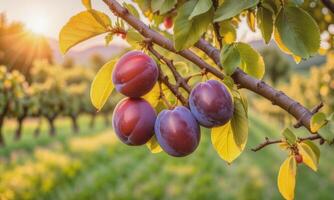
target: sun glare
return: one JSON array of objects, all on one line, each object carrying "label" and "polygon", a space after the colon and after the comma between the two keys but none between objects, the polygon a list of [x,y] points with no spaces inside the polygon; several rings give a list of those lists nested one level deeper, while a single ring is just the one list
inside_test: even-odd
[{"label": "sun glare", "polygon": [[48,23],[47,19],[43,16],[35,16],[28,19],[27,24],[28,29],[29,29],[34,32],[38,34],[42,34],[44,35],[48,33],[48,28],[49,30]]}]

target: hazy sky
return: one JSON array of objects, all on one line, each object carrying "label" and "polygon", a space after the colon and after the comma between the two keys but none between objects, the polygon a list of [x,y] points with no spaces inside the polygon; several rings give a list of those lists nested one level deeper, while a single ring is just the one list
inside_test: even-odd
[{"label": "hazy sky", "polygon": [[[24,23],[29,28],[36,32],[39,32],[49,37],[57,39],[62,26],[68,21],[70,17],[79,12],[85,9],[80,0],[0,0],[0,12],[5,12],[7,16],[10,21],[20,21]],[[92,0],[93,7],[98,10],[102,11],[106,13],[113,18],[112,14],[108,9],[106,5],[100,0]],[[247,26],[242,26],[240,30],[238,36],[244,38],[240,40],[249,40],[254,38],[254,34],[253,34],[248,30],[244,28]],[[104,42],[102,37],[98,37],[85,44],[81,46],[84,47]],[[120,42],[117,39],[116,42]]]}]

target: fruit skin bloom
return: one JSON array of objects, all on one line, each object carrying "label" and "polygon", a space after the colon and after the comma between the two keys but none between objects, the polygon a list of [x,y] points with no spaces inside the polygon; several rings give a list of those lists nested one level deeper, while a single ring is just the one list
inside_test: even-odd
[{"label": "fruit skin bloom", "polygon": [[200,129],[198,124],[196,120],[191,113],[185,106],[179,106],[172,110],[164,110],[158,115],[155,126],[155,131],[157,138],[158,142],[162,148],[165,152],[172,156],[179,157],[186,156],[194,152],[198,145],[200,140]]},{"label": "fruit skin bloom", "polygon": [[138,51],[130,51],[121,57],[116,64],[112,75],[112,79],[117,91],[128,97],[137,98],[142,96],[148,93],[154,86],[158,78],[158,68],[156,62],[150,57],[142,52]]},{"label": "fruit skin bloom", "polygon": [[135,99],[127,98],[119,102],[114,111],[113,118],[113,127],[116,134],[120,140],[124,143],[128,145],[134,145],[136,146],[145,144],[146,142],[150,140],[154,133],[154,126],[156,118],[156,112],[148,102],[141,98]]},{"label": "fruit skin bloom", "polygon": [[196,86],[192,91],[189,98],[189,103],[191,111],[199,123],[205,127],[210,128],[218,126],[221,126],[225,124],[232,118],[233,114],[234,107],[232,97],[229,91],[226,86],[218,81],[214,80],[209,80],[209,81],[202,83],[197,84]]}]

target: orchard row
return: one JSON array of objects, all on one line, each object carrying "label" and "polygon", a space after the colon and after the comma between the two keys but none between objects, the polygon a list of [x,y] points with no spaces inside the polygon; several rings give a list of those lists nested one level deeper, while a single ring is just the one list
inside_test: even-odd
[{"label": "orchard row", "polygon": [[[89,99],[89,85],[92,79],[94,72],[86,68],[74,66],[70,68],[65,68],[64,66],[52,65],[43,61],[39,61],[34,64],[32,71],[32,79],[30,84],[20,72],[16,71],[10,71],[4,66],[0,66],[0,131],[0,145],[5,145],[4,136],[4,128],[6,125],[5,120],[8,119],[14,120],[18,123],[15,132],[14,139],[19,140],[22,134],[23,121],[28,118],[34,118],[39,121],[35,131],[35,136],[39,136],[41,122],[42,118],[46,119],[49,125],[49,134],[52,136],[56,134],[55,120],[59,117],[70,117],[72,124],[73,132],[78,132],[79,128],[77,121],[78,116],[82,114],[89,114],[91,117],[91,127],[95,125],[96,110],[93,108]],[[113,105],[110,101],[106,106],[101,113],[106,116],[106,123],[108,123],[107,114],[111,112]]]}]

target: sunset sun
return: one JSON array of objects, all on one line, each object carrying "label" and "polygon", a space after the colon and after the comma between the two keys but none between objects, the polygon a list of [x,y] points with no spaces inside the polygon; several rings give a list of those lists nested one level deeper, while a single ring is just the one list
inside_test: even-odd
[{"label": "sunset sun", "polygon": [[29,18],[28,19],[27,23],[27,27],[32,31],[39,34],[43,34],[44,35],[48,33],[49,28],[50,28],[48,23],[49,23],[46,17],[41,15],[42,16],[39,16],[35,15],[37,16],[32,16]]}]

